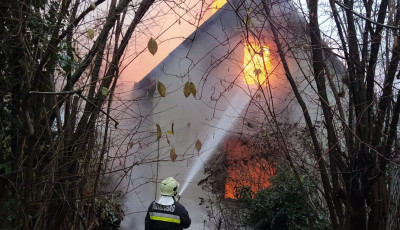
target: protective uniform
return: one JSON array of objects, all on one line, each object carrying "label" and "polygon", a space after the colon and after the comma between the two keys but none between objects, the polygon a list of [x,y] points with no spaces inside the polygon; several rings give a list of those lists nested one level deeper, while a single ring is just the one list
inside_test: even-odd
[{"label": "protective uniform", "polygon": [[160,188],[161,194],[160,198],[156,201],[154,201],[150,204],[145,220],[145,230],[178,230],[189,227],[191,223],[191,220],[187,211],[183,205],[177,202],[174,198],[177,194],[177,191],[179,187],[179,184],[173,177],[169,177],[162,181]]}]

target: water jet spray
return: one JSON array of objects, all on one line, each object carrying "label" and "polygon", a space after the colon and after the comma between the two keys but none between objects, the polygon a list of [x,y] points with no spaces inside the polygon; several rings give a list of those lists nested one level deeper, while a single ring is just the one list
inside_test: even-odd
[{"label": "water jet spray", "polygon": [[205,141],[205,144],[202,149],[204,149],[193,164],[191,165],[191,169],[181,189],[180,190],[179,195],[181,196],[193,179],[204,165],[214,153],[216,149],[225,136],[231,129],[240,115],[242,111],[248,104],[251,98],[251,97],[240,93],[236,93],[230,101],[229,105],[223,113],[218,122],[213,133],[213,137]]}]

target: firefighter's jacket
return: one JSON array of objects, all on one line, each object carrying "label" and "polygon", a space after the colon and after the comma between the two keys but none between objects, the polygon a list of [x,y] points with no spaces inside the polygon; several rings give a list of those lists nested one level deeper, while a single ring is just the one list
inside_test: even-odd
[{"label": "firefighter's jacket", "polygon": [[150,204],[145,220],[145,230],[178,230],[189,227],[191,223],[191,220],[187,211],[183,205],[175,201],[172,205],[163,205],[154,201]]}]

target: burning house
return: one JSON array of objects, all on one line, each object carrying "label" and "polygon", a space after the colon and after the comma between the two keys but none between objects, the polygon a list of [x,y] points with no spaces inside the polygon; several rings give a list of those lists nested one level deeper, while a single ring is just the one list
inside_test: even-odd
[{"label": "burning house", "polygon": [[307,95],[309,108],[314,119],[319,120],[317,97],[312,88],[314,83],[306,77],[311,75],[309,63],[305,22],[291,2],[277,1],[270,6],[269,17],[266,17],[265,8],[260,1],[234,0],[226,3],[172,52],[155,68],[139,82],[135,86],[136,107],[132,109],[140,119],[140,125],[130,121],[137,130],[133,142],[141,144],[135,146],[140,154],[133,155],[131,161],[139,163],[132,170],[131,179],[138,188],[132,186],[126,200],[126,214],[133,214],[127,216],[122,224],[125,229],[139,229],[143,227],[143,221],[148,205],[159,195],[157,182],[169,176],[175,177],[181,184],[180,188],[182,196],[181,201],[188,209],[192,219],[192,229],[213,229],[212,223],[208,223],[207,209],[199,199],[207,199],[207,195],[198,184],[204,177],[204,168],[217,151],[225,152],[225,163],[220,165],[226,169],[222,179],[225,184],[220,188],[226,198],[235,198],[235,188],[248,187],[254,192],[269,185],[268,179],[273,170],[266,158],[251,154],[254,147],[248,142],[277,132],[269,128],[277,124],[286,124],[292,127],[305,125],[302,120],[297,120],[301,111],[294,98],[290,85],[286,79],[270,28],[271,23],[286,29],[279,31],[279,36],[282,40],[290,70],[294,75],[297,85],[303,94]]}]

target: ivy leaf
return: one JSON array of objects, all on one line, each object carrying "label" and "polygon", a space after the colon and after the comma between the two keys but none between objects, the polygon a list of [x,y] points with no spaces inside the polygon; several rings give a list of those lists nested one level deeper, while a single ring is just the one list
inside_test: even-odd
[{"label": "ivy leaf", "polygon": [[158,91],[161,97],[165,97],[166,93],[166,88],[164,84],[159,81],[158,80],[157,87]]},{"label": "ivy leaf", "polygon": [[195,144],[195,147],[198,152],[201,150],[202,146],[202,144],[200,140],[198,138]]},{"label": "ivy leaf", "polygon": [[159,140],[161,137],[161,129],[159,124],[156,124],[157,130],[157,139]]},{"label": "ivy leaf", "polygon": [[94,37],[94,30],[91,28],[89,28],[87,32],[88,33],[88,37],[92,40]]},{"label": "ivy leaf", "polygon": [[102,87],[101,89],[101,93],[104,97],[105,96],[109,93],[109,89],[105,87]]},{"label": "ivy leaf", "polygon": [[170,152],[170,157],[173,162],[176,160],[177,156],[176,151],[175,153],[175,148],[173,147]]},{"label": "ivy leaf", "polygon": [[156,40],[154,38],[150,38],[148,42],[148,45],[147,46],[150,53],[154,56],[158,49],[158,46]]}]

